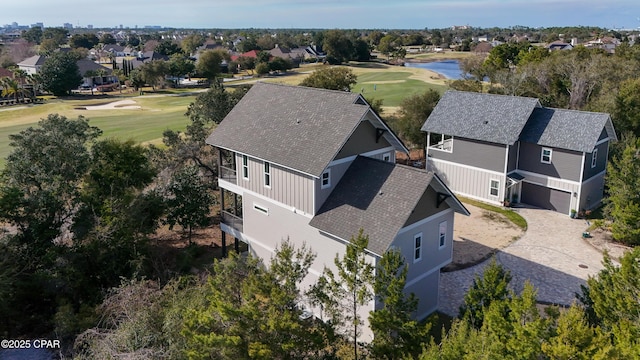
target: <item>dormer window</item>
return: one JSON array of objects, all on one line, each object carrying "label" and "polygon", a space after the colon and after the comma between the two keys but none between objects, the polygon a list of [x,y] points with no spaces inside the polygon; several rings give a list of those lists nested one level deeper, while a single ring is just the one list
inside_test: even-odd
[{"label": "dormer window", "polygon": [[448,152],[452,152],[453,148],[453,136],[451,135],[442,134],[434,133],[429,133],[429,149],[431,149]]},{"label": "dormer window", "polygon": [[331,176],[330,178],[331,173],[330,169],[328,169],[324,172],[322,173],[321,178],[321,189],[325,189],[331,187]]},{"label": "dormer window", "polygon": [[548,148],[542,148],[541,153],[541,162],[547,164],[551,164],[552,158],[552,149]]}]

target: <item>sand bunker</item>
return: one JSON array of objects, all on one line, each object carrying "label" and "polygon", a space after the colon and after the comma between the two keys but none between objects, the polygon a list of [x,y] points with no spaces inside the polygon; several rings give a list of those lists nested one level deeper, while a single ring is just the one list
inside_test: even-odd
[{"label": "sand bunker", "polygon": [[88,106],[84,107],[85,110],[103,110],[124,109],[128,110],[135,109],[141,109],[141,105],[133,105],[138,103],[133,100],[127,99],[129,100],[123,100],[117,101],[102,105]]}]

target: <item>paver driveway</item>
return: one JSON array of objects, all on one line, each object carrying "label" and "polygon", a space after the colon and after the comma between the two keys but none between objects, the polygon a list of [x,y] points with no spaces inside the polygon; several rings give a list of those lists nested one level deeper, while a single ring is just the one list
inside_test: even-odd
[{"label": "paver driveway", "polygon": [[[580,285],[585,284],[588,277],[597,274],[603,267],[601,263],[602,254],[582,240],[581,236],[587,225],[586,221],[573,219],[566,215],[546,210],[530,208],[520,208],[516,210],[528,221],[528,230],[521,238],[497,253],[496,257],[499,263],[511,272],[513,278],[511,284],[519,292],[527,279],[537,288],[539,301],[557,304],[568,305],[575,301],[575,293],[580,292]],[[488,261],[466,269],[440,274],[439,310],[451,316],[457,315],[459,306],[463,303],[464,295],[470,287],[476,274],[481,274]]]}]

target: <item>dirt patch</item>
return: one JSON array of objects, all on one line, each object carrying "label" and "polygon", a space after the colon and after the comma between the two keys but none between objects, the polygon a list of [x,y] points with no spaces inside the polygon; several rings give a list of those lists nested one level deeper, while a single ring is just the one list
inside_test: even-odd
[{"label": "dirt patch", "polygon": [[499,250],[504,248],[523,235],[523,231],[504,216],[504,215],[488,211],[466,203],[465,206],[471,213],[470,217],[455,213],[454,228],[453,262],[445,267],[443,271],[450,271],[457,270],[469,267],[479,263],[489,258]]},{"label": "dirt patch", "polygon": [[585,241],[602,253],[607,252],[614,259],[619,260],[623,256],[625,252],[633,250],[632,248],[616,242],[613,240],[611,232],[606,229],[598,228],[593,230],[589,232],[590,237],[584,238]]}]

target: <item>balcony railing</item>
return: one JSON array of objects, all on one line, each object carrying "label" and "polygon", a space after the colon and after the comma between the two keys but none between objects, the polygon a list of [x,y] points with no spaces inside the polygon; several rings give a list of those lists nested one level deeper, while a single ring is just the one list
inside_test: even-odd
[{"label": "balcony railing", "polygon": [[222,222],[232,228],[240,232],[243,232],[243,221],[242,217],[240,217],[223,210],[221,214],[222,214]]},{"label": "balcony railing", "polygon": [[237,184],[237,175],[235,169],[230,168],[222,166],[220,166],[219,173],[219,178],[234,184]]}]

